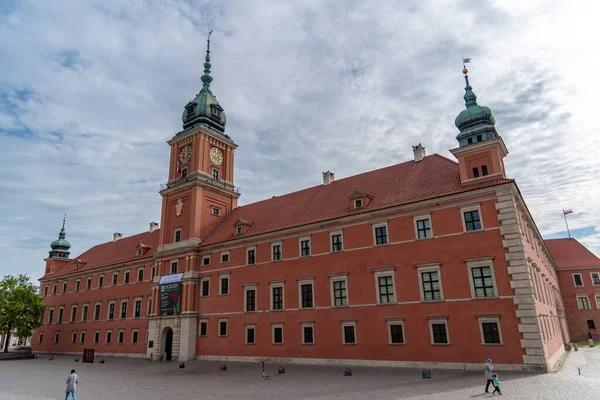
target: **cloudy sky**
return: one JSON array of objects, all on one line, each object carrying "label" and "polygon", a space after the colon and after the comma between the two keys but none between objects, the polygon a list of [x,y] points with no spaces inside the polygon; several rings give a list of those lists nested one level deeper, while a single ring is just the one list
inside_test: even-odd
[{"label": "cloudy sky", "polygon": [[448,150],[457,146],[454,119],[464,107],[461,56],[472,57],[470,77],[479,103],[491,107],[510,153],[506,160],[508,175],[515,178],[545,238],[566,236],[562,208],[573,208],[569,221],[572,234],[600,256],[599,172],[600,127],[598,104],[600,59],[595,2],[575,4],[563,1],[461,1],[258,1],[31,1],[5,0],[0,2],[0,175],[0,275],[24,272],[37,279],[42,273],[50,242],[57,238],[63,214],[68,213],[67,232],[75,256],[95,244],[110,240],[116,230],[127,236],[146,230],[150,221],[160,221],[159,184],[166,181],[169,150],[166,141],[181,128],[182,107],[199,91],[207,29],[214,29],[212,44],[213,90],[228,115],[227,133],[240,145],[236,155],[236,184],[242,187],[241,205],[319,184],[322,170],[334,170],[337,179],[412,159],[411,145],[421,142],[429,152],[452,157]]}]

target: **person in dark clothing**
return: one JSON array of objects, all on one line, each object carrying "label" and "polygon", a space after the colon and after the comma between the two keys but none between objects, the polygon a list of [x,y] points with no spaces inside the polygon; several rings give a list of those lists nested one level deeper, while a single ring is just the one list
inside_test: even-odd
[{"label": "person in dark clothing", "polygon": [[485,389],[485,393],[489,393],[489,387],[491,383],[493,387],[493,376],[492,369],[493,371],[492,361],[491,359],[487,359],[485,364],[484,367],[484,374],[485,378],[487,381]]}]

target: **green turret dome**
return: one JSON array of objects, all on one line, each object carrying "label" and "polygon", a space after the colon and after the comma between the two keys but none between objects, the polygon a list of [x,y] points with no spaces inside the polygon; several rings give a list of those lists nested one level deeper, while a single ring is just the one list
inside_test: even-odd
[{"label": "green turret dome", "polygon": [[71,246],[70,242],[66,238],[65,228],[66,216],[63,218],[63,222],[62,227],[59,233],[59,238],[51,243],[51,250],[48,255],[51,257],[68,258],[70,254],[69,250]]},{"label": "green turret dome", "polygon": [[494,138],[499,136],[495,128],[495,119],[489,107],[477,105],[477,97],[472,90],[468,78],[466,67],[463,71],[465,75],[466,84],[464,97],[466,108],[455,118],[455,125],[460,131],[456,138],[459,142],[460,147]]},{"label": "green turret dome", "polygon": [[201,123],[207,124],[211,128],[223,133],[225,129],[226,121],[226,116],[224,111],[210,88],[210,84],[213,79],[210,75],[210,70],[211,66],[210,59],[210,35],[207,40],[207,48],[204,66],[204,74],[201,79],[203,83],[203,87],[193,100],[186,105],[182,115],[183,128],[186,129],[196,124]]}]

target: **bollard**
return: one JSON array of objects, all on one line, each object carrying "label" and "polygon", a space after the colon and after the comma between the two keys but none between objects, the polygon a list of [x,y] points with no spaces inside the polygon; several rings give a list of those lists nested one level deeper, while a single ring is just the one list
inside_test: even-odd
[{"label": "bollard", "polygon": [[285,369],[283,367],[279,367],[278,372],[278,374],[283,374],[285,373]]},{"label": "bollard", "polygon": [[265,372],[265,362],[263,359],[262,364],[262,377],[264,378],[268,378],[268,376]]},{"label": "bollard", "polygon": [[429,370],[423,370],[422,373],[422,378],[425,379],[431,379],[431,374]]},{"label": "bollard", "polygon": [[180,369],[185,368],[185,363],[184,362],[180,362],[179,367]]},{"label": "bollard", "polygon": [[51,356],[47,359],[50,360],[54,360],[54,356]]},{"label": "bollard", "polygon": [[99,363],[102,364],[106,363],[105,362],[105,360],[104,359],[100,359]]},{"label": "bollard", "polygon": [[226,371],[227,369],[227,368],[225,364],[223,364],[222,366],[221,364],[220,371]]},{"label": "bollard", "polygon": [[344,376],[352,376],[352,372],[350,368],[346,368],[344,371]]},{"label": "bollard", "polygon": [[76,357],[74,360],[74,362],[79,362],[79,357]]}]

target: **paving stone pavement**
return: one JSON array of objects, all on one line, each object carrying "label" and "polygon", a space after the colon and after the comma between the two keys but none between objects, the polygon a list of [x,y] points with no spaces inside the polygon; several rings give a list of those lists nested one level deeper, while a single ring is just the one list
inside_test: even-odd
[{"label": "paving stone pavement", "polygon": [[[261,365],[257,363],[227,363],[228,371],[220,372],[221,362],[194,361],[186,363],[186,369],[178,369],[178,363],[150,363],[144,360],[106,358],[106,364],[89,364],[75,363],[72,356],[58,356],[51,362],[44,355],[37,360],[0,361],[0,400],[64,400],[65,381],[70,369],[76,369],[80,380],[77,396],[78,400],[163,400],[214,399],[396,399],[487,399],[495,396],[483,392],[485,382],[482,372],[432,370],[432,380],[423,380],[419,370],[384,368],[352,368],[353,376],[343,377],[343,367],[327,367],[284,365],[286,374],[277,374],[278,364],[267,364],[266,369],[271,378],[266,380],[261,377]],[[580,348],[579,352],[572,352],[559,373],[543,374],[499,373],[502,384],[503,398],[518,399],[562,399],[577,400],[600,399],[600,348]],[[577,366],[583,367],[579,373]]]}]

